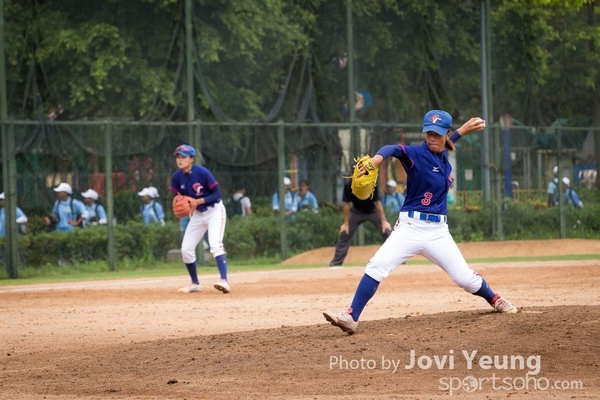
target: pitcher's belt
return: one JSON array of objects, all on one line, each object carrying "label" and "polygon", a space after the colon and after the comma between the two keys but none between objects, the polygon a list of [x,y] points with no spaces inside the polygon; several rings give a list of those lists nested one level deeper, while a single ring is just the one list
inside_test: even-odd
[{"label": "pitcher's belt", "polygon": [[447,215],[430,214],[414,211],[400,212],[400,217],[406,217],[429,222],[440,223],[447,223]]}]

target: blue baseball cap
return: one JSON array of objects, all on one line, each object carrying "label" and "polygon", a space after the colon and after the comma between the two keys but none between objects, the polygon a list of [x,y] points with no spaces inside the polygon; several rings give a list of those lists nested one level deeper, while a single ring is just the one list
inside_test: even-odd
[{"label": "blue baseball cap", "polygon": [[423,133],[431,131],[435,132],[439,135],[445,135],[452,126],[452,118],[448,112],[440,110],[430,110],[425,116],[423,122]]},{"label": "blue baseball cap", "polygon": [[191,146],[186,144],[182,144],[175,149],[174,155],[179,154],[186,158],[189,157],[195,157],[196,153],[196,150]]}]

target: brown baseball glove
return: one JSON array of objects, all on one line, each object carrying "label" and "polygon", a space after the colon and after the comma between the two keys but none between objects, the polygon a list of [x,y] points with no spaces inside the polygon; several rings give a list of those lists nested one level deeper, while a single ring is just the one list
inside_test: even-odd
[{"label": "brown baseball glove", "polygon": [[188,196],[178,195],[174,197],[172,204],[172,208],[174,215],[178,218],[182,218],[190,215],[196,208],[195,203],[195,199]]},{"label": "brown baseball glove", "polygon": [[[352,177],[352,185],[351,183],[352,192],[356,197],[362,200],[371,199],[373,198],[375,189],[377,184],[378,170],[371,162],[371,158],[368,154],[366,155],[355,159],[355,166]],[[360,173],[359,165],[363,165],[366,171],[366,174],[359,177],[356,176]]]}]

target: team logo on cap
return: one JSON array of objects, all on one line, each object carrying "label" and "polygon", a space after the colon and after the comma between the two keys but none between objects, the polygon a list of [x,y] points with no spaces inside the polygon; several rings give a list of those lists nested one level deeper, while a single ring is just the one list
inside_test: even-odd
[{"label": "team logo on cap", "polygon": [[438,123],[437,122],[442,120],[442,118],[437,114],[435,114],[430,117],[430,121],[434,124]]}]

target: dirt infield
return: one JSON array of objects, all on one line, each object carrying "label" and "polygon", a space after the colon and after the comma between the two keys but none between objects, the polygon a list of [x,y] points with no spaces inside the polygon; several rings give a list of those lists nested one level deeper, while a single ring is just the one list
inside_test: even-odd
[{"label": "dirt infield", "polygon": [[[319,249],[285,262],[315,264],[315,269],[289,269],[231,274],[232,293],[224,295],[210,287],[217,275],[202,275],[203,293],[183,294],[176,290],[188,283],[185,275],[169,278],[0,287],[0,399],[383,399],[445,399],[451,395],[475,399],[517,398],[600,399],[600,240],[559,240],[528,242],[472,243],[460,246],[467,259],[528,256],[599,255],[592,260],[495,263],[470,263],[493,287],[520,307],[517,315],[494,314],[484,301],[455,287],[448,277],[434,265],[402,265],[382,285],[363,313],[358,334],[349,336],[324,321],[321,311],[346,308],[365,266],[326,268],[333,249]],[[376,248],[352,248],[347,264],[364,263]]]}]

